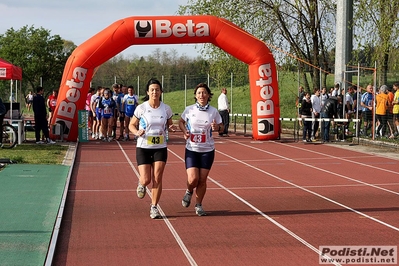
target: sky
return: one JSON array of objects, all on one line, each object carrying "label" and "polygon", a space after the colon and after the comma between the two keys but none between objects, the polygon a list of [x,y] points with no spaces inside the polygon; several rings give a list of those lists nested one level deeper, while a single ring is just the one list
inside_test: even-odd
[{"label": "sky", "polygon": [[[47,30],[50,30],[50,35],[57,35],[66,40],[72,41],[75,45],[79,45],[116,21],[127,17],[136,16],[152,16],[177,15],[179,5],[186,5],[188,0],[111,0],[107,1],[95,0],[41,0],[37,1],[27,0],[0,0],[0,34],[4,34],[8,29],[12,28],[17,31],[24,26],[38,28],[42,27]],[[179,55],[185,55],[191,57],[195,57],[199,55],[199,48],[192,44],[179,44],[175,45],[140,45],[132,46],[123,51],[122,54],[127,57],[131,55],[146,56],[150,54],[157,48],[167,52],[172,49],[176,49]]]}]

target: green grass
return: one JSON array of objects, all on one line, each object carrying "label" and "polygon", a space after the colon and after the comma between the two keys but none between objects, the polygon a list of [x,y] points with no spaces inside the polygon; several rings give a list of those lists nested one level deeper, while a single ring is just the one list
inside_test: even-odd
[{"label": "green grass", "polygon": [[61,164],[64,159],[66,152],[68,149],[68,145],[39,145],[28,143],[24,143],[11,149],[0,149],[0,158],[9,159],[13,161],[18,163],[29,164]]},{"label": "green grass", "polygon": [[[280,102],[280,117],[288,118],[292,118],[296,117],[296,112],[295,103],[297,95],[297,91],[298,85],[295,77],[296,73],[290,72],[279,74],[279,86],[278,90]],[[236,87],[231,88],[229,86],[227,95],[231,106],[232,114],[252,114],[250,90],[248,85],[244,86]],[[194,103],[194,90],[193,88],[186,91],[179,91],[164,93],[163,97],[163,101],[171,107],[173,112],[181,114],[183,111],[186,105],[190,105]],[[220,94],[220,90],[211,89],[214,94],[211,100],[210,104],[216,108],[217,108],[217,99]],[[244,119],[243,117],[237,117],[237,123],[243,123]],[[293,127],[293,123],[287,122],[287,127]],[[251,118],[247,118],[247,123],[251,123]]]}]

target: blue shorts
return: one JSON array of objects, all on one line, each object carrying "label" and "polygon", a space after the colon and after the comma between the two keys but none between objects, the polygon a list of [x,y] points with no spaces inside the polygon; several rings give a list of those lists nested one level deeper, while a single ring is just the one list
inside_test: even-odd
[{"label": "blue shorts", "polygon": [[166,162],[167,160],[167,148],[153,149],[149,149],[136,147],[136,156],[137,164],[139,165],[148,164],[152,164],[157,161],[161,161]]},{"label": "blue shorts", "polygon": [[210,170],[214,161],[215,155],[215,150],[213,150],[209,152],[196,152],[186,149],[185,152],[185,163],[186,169],[191,168],[205,169],[209,169]]}]

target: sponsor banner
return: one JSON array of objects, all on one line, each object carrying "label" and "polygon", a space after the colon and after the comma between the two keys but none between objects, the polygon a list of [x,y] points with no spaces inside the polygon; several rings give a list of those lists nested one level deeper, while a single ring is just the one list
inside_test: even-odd
[{"label": "sponsor banner", "polygon": [[319,258],[319,264],[339,264],[343,265],[348,264],[376,265],[397,265],[397,246],[319,246],[320,255]]},{"label": "sponsor banner", "polygon": [[78,140],[81,142],[85,142],[89,141],[89,136],[88,117],[88,111],[86,110],[79,110],[78,113]]},{"label": "sponsor banner", "polygon": [[252,108],[253,128],[253,137],[258,140],[271,139],[275,139],[279,137],[280,122],[279,119],[280,114],[278,93],[277,89],[278,87],[275,66],[274,62],[272,63],[266,63],[259,65],[250,65],[250,83]]}]

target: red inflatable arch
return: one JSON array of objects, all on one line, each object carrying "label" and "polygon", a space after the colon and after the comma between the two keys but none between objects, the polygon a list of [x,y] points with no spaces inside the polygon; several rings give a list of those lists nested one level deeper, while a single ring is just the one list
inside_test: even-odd
[{"label": "red inflatable arch", "polygon": [[[259,140],[279,139],[280,123],[279,119],[280,113],[277,76],[274,58],[268,48],[264,43],[227,20],[213,16],[141,16],[127,18],[117,21],[76,48],[66,63],[59,91],[58,99],[52,124],[58,123],[64,126],[64,139],[71,141],[77,140],[78,134],[78,110],[84,110],[86,97],[95,68],[132,45],[165,44],[201,43],[211,43],[245,63],[249,65],[250,91],[251,95],[253,138]],[[173,110],[177,112],[183,110]]]}]

